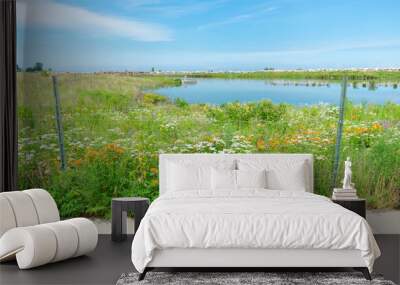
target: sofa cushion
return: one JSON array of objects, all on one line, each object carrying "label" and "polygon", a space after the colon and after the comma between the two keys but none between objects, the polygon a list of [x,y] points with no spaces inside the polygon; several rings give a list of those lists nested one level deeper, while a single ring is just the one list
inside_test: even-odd
[{"label": "sofa cushion", "polygon": [[3,197],[7,199],[13,211],[15,221],[17,227],[20,227],[36,225],[40,222],[39,221],[36,209],[34,204],[32,200],[29,195],[28,195],[22,191],[13,191],[9,192],[4,192],[0,194]]},{"label": "sofa cushion", "polygon": [[0,239],[0,261],[12,259],[16,257],[18,265],[20,269],[27,269],[43,265],[51,262],[55,262],[85,254],[95,249],[98,239],[98,234],[96,226],[90,220],[83,218],[76,218],[68,220],[51,223],[25,227],[19,227],[11,229],[4,234]]},{"label": "sofa cushion", "polygon": [[34,204],[38,218],[38,222],[39,224],[55,222],[60,220],[60,218],[57,206],[54,200],[50,194],[46,191],[42,189],[30,189],[22,191],[22,192],[28,195],[32,200]]},{"label": "sofa cushion", "polygon": [[7,198],[3,196],[0,193],[0,237],[7,231],[17,226],[13,210],[10,203]]},{"label": "sofa cushion", "polygon": [[83,218],[77,218],[63,221],[59,221],[59,215],[56,203],[49,193],[42,189],[29,189],[31,190],[6,192],[0,193],[0,262],[16,259],[20,269],[26,269],[42,265],[50,262],[54,262],[85,254],[95,249],[98,239],[98,232],[96,227],[90,220]]}]

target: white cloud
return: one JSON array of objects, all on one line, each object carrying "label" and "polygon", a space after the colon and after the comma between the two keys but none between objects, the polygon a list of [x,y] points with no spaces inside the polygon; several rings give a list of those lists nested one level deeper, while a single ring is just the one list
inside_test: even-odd
[{"label": "white cloud", "polygon": [[17,3],[17,10],[23,11],[29,8],[29,12],[24,19],[22,13],[18,13],[18,21],[29,26],[38,26],[43,27],[77,31],[96,35],[111,36],[117,36],[132,39],[132,40],[149,42],[168,41],[172,40],[171,31],[167,28],[163,26],[155,24],[96,13],[81,7],[63,4],[49,0],[23,1],[19,0]]}]

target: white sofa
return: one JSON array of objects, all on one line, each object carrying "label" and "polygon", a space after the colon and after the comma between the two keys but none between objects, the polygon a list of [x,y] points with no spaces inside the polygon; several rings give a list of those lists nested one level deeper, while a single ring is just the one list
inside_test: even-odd
[{"label": "white sofa", "polygon": [[49,193],[42,189],[29,189],[31,190],[7,192],[0,193],[0,262],[16,259],[20,269],[27,269],[62,260],[83,255],[95,249],[98,239],[98,234],[96,226],[90,220],[83,218],[77,218],[61,221],[56,203]]}]

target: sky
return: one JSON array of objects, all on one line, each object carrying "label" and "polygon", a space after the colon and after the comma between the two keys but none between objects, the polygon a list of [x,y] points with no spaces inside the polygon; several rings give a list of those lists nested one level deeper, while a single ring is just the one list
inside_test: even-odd
[{"label": "sky", "polygon": [[23,68],[40,62],[56,71],[150,71],[153,67],[158,70],[258,70],[270,67],[278,69],[315,68],[325,68],[400,67],[400,0],[252,0],[206,0],[200,1],[186,0],[17,0],[17,62]]}]

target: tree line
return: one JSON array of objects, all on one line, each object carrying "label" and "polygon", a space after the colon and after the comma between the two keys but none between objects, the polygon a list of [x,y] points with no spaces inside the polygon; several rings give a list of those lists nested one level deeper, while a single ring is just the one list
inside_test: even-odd
[{"label": "tree line", "polygon": [[23,72],[21,71],[30,72],[51,72],[52,70],[51,68],[47,68],[47,69],[44,68],[44,64],[40,62],[36,62],[32,67],[27,67],[25,70],[22,68],[17,64],[16,68],[17,72]]}]

